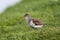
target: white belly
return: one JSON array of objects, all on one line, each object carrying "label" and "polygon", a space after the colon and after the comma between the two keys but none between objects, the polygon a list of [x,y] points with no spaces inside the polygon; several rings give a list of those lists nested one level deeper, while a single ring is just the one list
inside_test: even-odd
[{"label": "white belly", "polygon": [[44,25],[35,25],[32,20],[29,24],[31,27],[38,28],[40,28]]}]

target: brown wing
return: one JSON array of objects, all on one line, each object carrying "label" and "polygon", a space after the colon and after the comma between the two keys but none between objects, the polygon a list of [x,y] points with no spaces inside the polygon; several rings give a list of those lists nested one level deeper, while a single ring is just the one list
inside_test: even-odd
[{"label": "brown wing", "polygon": [[44,24],[40,21],[36,19],[31,19],[34,21],[32,22],[36,24],[34,25],[40,25]]}]

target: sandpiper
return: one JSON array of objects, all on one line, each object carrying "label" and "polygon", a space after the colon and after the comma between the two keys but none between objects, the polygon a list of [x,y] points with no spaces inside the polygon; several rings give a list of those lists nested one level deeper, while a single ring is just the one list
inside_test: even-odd
[{"label": "sandpiper", "polygon": [[27,12],[24,16],[29,26],[33,28],[42,28],[44,24],[42,23],[43,22],[37,19],[33,19]]}]

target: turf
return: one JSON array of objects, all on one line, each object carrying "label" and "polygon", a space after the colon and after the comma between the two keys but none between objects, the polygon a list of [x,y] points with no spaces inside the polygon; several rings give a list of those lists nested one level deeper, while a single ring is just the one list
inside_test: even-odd
[{"label": "turf", "polygon": [[[23,0],[23,1],[16,5],[9,8],[2,14],[0,14],[0,40],[60,40],[60,0],[56,1],[52,0],[54,1],[50,0]],[[30,28],[26,22],[27,21],[23,18],[22,18],[27,11],[33,18],[37,18],[41,20],[45,23],[47,24],[42,27],[43,28],[37,29],[32,29],[31,26]]]}]

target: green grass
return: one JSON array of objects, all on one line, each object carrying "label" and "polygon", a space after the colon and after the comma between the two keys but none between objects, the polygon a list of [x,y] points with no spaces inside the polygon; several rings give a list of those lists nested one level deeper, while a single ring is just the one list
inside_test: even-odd
[{"label": "green grass", "polygon": [[[47,0],[23,0],[22,2],[14,6],[9,8],[2,14],[0,14],[0,40],[60,40],[60,0],[59,0],[56,2],[57,1]],[[41,29],[36,30],[31,28],[27,25],[26,20],[24,18],[20,18],[23,17],[26,12],[30,13],[30,14],[33,18],[37,18],[41,20],[48,25],[44,25]]]}]

